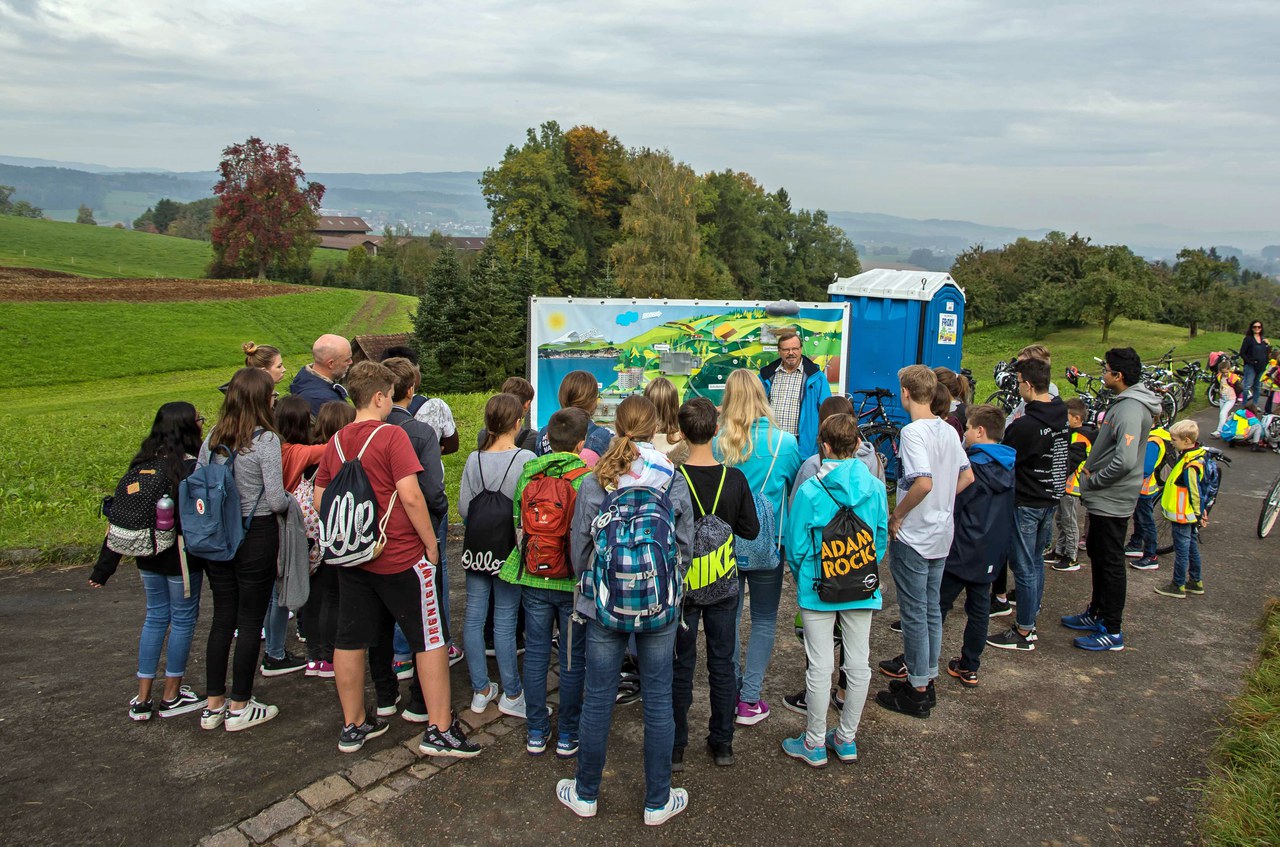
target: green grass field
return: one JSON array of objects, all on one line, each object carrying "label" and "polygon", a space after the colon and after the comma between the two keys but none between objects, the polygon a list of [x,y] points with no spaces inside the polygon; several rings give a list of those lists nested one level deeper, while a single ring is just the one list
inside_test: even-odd
[{"label": "green grass field", "polygon": [[48,550],[65,545],[94,543],[104,529],[96,505],[111,488],[147,431],[157,406],[172,400],[188,400],[210,418],[216,414],[221,397],[216,389],[244,362],[238,346],[248,340],[280,346],[291,374],[308,361],[310,343],[324,331],[346,334],[407,331],[413,298],[338,289],[251,300],[132,304],[52,303],[5,303],[0,313],[0,348],[10,362],[26,362],[29,367],[13,368],[0,396],[0,548],[35,547]]},{"label": "green grass field", "polygon": [[210,244],[204,242],[113,228],[0,216],[0,265],[56,270],[97,277],[149,278],[203,278],[212,256]]}]

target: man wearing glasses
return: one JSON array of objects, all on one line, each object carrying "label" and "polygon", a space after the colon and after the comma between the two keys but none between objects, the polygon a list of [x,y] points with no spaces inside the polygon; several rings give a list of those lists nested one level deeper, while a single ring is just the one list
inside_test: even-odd
[{"label": "man wearing glasses", "polygon": [[1080,474],[1081,497],[1090,518],[1086,546],[1091,565],[1093,592],[1089,606],[1083,613],[1062,617],[1063,626],[1084,632],[1073,641],[1078,648],[1093,651],[1120,651],[1125,647],[1122,625],[1127,583],[1124,547],[1129,520],[1135,510],[1143,478],[1145,448],[1153,420],[1160,410],[1159,398],[1141,382],[1141,360],[1132,348],[1113,348],[1106,353],[1102,381],[1116,396],[1109,407],[1091,452]]}]

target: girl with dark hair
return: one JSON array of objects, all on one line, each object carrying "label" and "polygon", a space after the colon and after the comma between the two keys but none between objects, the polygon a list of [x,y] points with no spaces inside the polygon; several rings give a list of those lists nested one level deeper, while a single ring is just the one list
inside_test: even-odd
[{"label": "girl with dark hair", "polygon": [[[147,721],[157,712],[162,717],[173,717],[203,708],[206,701],[182,683],[199,609],[204,562],[196,557],[187,557],[188,579],[185,587],[182,571],[182,550],[176,545],[153,556],[137,556],[136,561],[146,597],[147,610],[139,641],[137,678],[139,682],[138,694],[130,701],[129,716],[134,721]],[[200,444],[202,419],[192,404],[183,401],[163,404],[157,412],[149,434],[130,463],[130,470],[146,465],[156,466],[169,478],[167,494],[176,504],[179,482],[191,473]],[[104,541],[98,560],[88,580],[91,588],[102,588],[118,567],[121,555],[110,550]],[[152,704],[152,690],[167,632],[168,636],[164,690],[158,708]],[[181,531],[174,508],[175,529]]]},{"label": "girl with dark hair", "polygon": [[[208,563],[208,579],[214,599],[213,619],[208,639],[206,668],[208,703],[201,716],[201,728],[212,730],[224,725],[228,731],[239,731],[273,719],[278,713],[277,707],[263,704],[252,698],[254,676],[258,666],[260,642],[255,636],[261,631],[276,580],[279,537],[276,515],[287,511],[290,496],[283,486],[280,440],[272,416],[275,383],[265,370],[243,367],[230,381],[218,421],[200,448],[199,464],[234,462],[235,479],[247,528],[244,540],[231,561]],[[229,700],[226,679],[233,637],[236,641]]]},{"label": "girl with dark hair", "polygon": [[1247,405],[1256,402],[1261,389],[1260,384],[1262,375],[1266,369],[1270,352],[1270,341],[1264,337],[1263,322],[1255,319],[1251,324],[1243,340],[1239,351],[1243,364],[1243,402]]}]

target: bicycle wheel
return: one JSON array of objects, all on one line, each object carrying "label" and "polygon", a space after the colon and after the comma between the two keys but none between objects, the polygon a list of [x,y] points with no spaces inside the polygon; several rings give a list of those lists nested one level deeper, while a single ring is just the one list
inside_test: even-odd
[{"label": "bicycle wheel", "polygon": [[1162,393],[1160,396],[1162,425],[1166,427],[1173,423],[1178,413],[1178,408],[1173,397],[1168,393]]},{"label": "bicycle wheel", "polygon": [[898,429],[894,427],[881,424],[876,424],[862,429],[862,436],[880,456],[885,472],[886,481],[896,480],[898,470],[897,451]]},{"label": "bicycle wheel", "polygon": [[1265,538],[1274,526],[1280,513],[1280,477],[1277,477],[1270,489],[1262,507],[1257,526],[1257,533],[1259,538]]},{"label": "bicycle wheel", "polygon": [[1206,390],[1206,397],[1211,406],[1215,407],[1220,407],[1222,402],[1221,390],[1216,380],[1211,382]]},{"label": "bicycle wheel", "polygon": [[985,403],[1000,408],[1008,415],[1017,405],[1017,401],[1011,400],[1011,396],[1008,392],[1002,391],[996,391],[987,398]]},{"label": "bicycle wheel", "polygon": [[1172,522],[1167,519],[1158,501],[1153,510],[1157,533],[1157,555],[1167,555],[1173,552],[1174,548],[1172,528]]}]

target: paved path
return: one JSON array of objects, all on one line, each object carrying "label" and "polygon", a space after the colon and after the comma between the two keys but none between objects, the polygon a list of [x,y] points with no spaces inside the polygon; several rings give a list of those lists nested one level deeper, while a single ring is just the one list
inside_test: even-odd
[{"label": "paved path", "polygon": [[[695,743],[675,784],[689,788],[692,808],[657,834],[643,829],[640,707],[618,710],[598,817],[579,821],[552,798],[556,779],[572,775],[572,764],[526,756],[521,731],[501,721],[491,725],[484,754],[419,781],[396,777],[361,794],[335,815],[285,834],[283,843],[419,844],[430,843],[619,843],[645,837],[690,843],[867,842],[881,844],[1194,844],[1199,780],[1226,700],[1236,692],[1257,646],[1256,620],[1266,597],[1280,594],[1275,538],[1260,542],[1253,533],[1261,495],[1280,469],[1280,456],[1236,451],[1211,527],[1204,534],[1206,595],[1177,602],[1151,590],[1169,575],[1170,561],[1153,573],[1130,572],[1126,652],[1098,655],[1077,650],[1056,618],[1082,608],[1089,592],[1089,572],[1048,573],[1041,641],[1032,655],[988,650],[978,690],[962,690],[944,675],[932,719],[920,722],[868,705],[859,735],[860,762],[814,771],[783,756],[778,741],[800,730],[804,718],[781,709],[781,697],[803,685],[803,652],[785,623],[794,612],[793,589],[785,591],[778,646],[764,692],[775,708],[771,719],[736,734],[737,766],[716,770]],[[188,843],[247,818],[315,781],[373,758],[395,759],[396,745],[415,735],[403,722],[354,758],[336,753],[337,707],[331,684],[297,677],[264,681],[258,693],[283,709],[280,719],[244,734],[201,733],[194,718],[136,725],[124,719],[143,605],[135,574],[124,568],[104,593],[82,590],[86,567],[53,573],[0,575],[0,782],[6,799],[0,831],[9,843],[129,843],[143,827],[167,843]],[[872,661],[900,652],[900,639],[888,630],[889,610],[873,623]],[[958,652],[959,615],[947,625],[944,657]],[[467,690],[461,664],[454,672],[455,693]],[[703,725],[706,703],[697,703],[691,724]],[[192,669],[198,688],[203,666],[198,655]],[[244,843],[228,831],[225,843]]]}]

